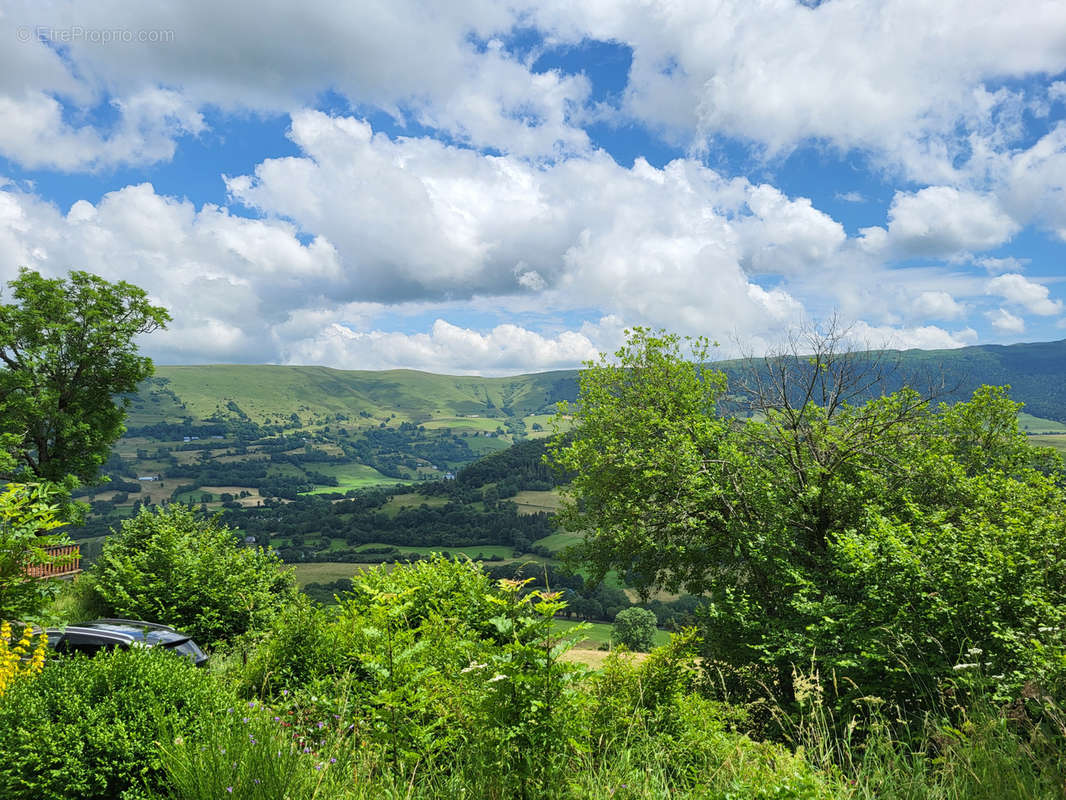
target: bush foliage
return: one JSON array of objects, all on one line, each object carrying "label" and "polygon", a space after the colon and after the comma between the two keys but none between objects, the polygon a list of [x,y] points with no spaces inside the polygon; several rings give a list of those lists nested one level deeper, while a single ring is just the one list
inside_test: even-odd
[{"label": "bush foliage", "polygon": [[0,796],[12,800],[81,800],[146,797],[160,789],[162,772],[159,742],[178,735],[193,734],[217,710],[233,704],[229,696],[212,676],[192,666],[187,660],[162,650],[135,649],[102,654],[92,658],[51,658],[38,675],[16,681],[0,701]]},{"label": "bush foliage", "polygon": [[968,402],[939,407],[909,387],[853,406],[848,388],[870,388],[863,364],[823,343],[814,357],[771,360],[753,384],[759,415],[741,422],[717,413],[727,391],[724,375],[708,368],[705,342],[687,356],[678,337],[636,330],[627,346],[584,373],[571,441],[553,449],[558,464],[577,473],[566,517],[570,527],[590,531],[585,552],[601,572],[617,568],[637,584],[704,594],[707,655],[728,665],[756,691],[763,684],[790,700],[792,665],[814,665],[835,677],[842,700],[875,695],[920,715],[925,699],[962,664],[977,661],[996,677],[998,697],[1016,696],[1028,677],[1061,668],[1066,617],[1066,509],[1060,464],[1050,454],[1030,445],[1017,426],[1018,407],[1001,388],[983,387]]},{"label": "bush foliage", "polygon": [[266,629],[279,610],[294,601],[296,594],[294,579],[272,551],[244,546],[239,541],[239,533],[181,506],[173,505],[153,511],[143,510],[137,517],[124,521],[120,532],[109,538],[90,575],[92,587],[102,607],[110,614],[174,625],[206,645],[228,640],[250,631]]}]

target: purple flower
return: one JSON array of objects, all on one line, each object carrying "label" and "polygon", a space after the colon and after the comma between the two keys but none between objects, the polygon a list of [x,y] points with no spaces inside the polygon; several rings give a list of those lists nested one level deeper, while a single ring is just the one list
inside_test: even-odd
[{"label": "purple flower", "polygon": [[330,760],[330,762],[331,764],[336,763],[337,759],[335,757],[331,757]]},{"label": "purple flower", "polygon": [[324,727],[325,723],[320,721],[320,722],[317,723],[317,727],[320,729]]},{"label": "purple flower", "polygon": [[242,721],[245,725],[246,724],[249,722],[249,718],[243,716]]},{"label": "purple flower", "polygon": [[233,788],[232,786],[228,786],[226,789],[226,790],[228,793],[232,793],[233,792]]}]

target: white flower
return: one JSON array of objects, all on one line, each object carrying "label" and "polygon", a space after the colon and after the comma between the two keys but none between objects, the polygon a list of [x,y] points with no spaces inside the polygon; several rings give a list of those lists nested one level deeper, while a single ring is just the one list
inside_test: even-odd
[{"label": "white flower", "polygon": [[461,670],[460,671],[461,674],[464,674],[476,669],[482,669],[488,666],[486,663],[479,663],[475,660],[471,661],[469,665]]},{"label": "white flower", "polygon": [[493,683],[502,680],[506,680],[506,676],[502,674],[497,674],[487,681]]}]

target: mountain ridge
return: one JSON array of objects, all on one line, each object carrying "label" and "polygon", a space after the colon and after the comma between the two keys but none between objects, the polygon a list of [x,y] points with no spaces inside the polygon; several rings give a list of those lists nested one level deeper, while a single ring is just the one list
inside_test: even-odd
[{"label": "mountain ridge", "polygon": [[[152,405],[158,406],[156,417],[176,421],[188,416],[201,419],[242,416],[258,423],[296,414],[320,421],[339,414],[379,421],[392,420],[422,423],[440,419],[485,417],[495,419],[522,418],[553,413],[555,402],[576,399],[579,370],[555,370],[496,377],[443,374],[411,369],[373,370],[347,370],[315,365],[210,365],[157,365],[155,377],[142,387],[134,401],[132,425],[152,415]],[[1047,342],[977,345],[954,349],[926,350],[919,349],[868,351],[899,359],[900,378],[916,370],[935,371],[948,384],[958,386],[946,399],[961,400],[981,384],[1012,385],[1012,397],[1025,403],[1027,412],[1041,418],[1066,421],[1066,339]],[[743,358],[710,362],[732,378],[752,362]],[[173,393],[176,403],[147,402],[152,393]]]}]

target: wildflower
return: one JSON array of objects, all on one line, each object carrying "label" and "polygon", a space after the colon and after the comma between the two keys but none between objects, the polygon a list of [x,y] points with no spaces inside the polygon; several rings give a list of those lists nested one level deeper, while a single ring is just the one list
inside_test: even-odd
[{"label": "wildflower", "polygon": [[246,724],[249,722],[249,718],[243,716],[242,721],[245,725]]},{"label": "wildflower", "polygon": [[493,683],[502,680],[506,680],[506,676],[502,674],[497,674],[491,678],[486,682]]},{"label": "wildflower", "polygon": [[953,671],[961,671],[969,669],[976,669],[981,665],[977,663],[960,663],[952,666]]},{"label": "wildflower", "polygon": [[336,757],[331,757],[330,759],[330,763],[332,764],[336,763],[337,760]]},{"label": "wildflower", "polygon": [[225,788],[228,793],[232,793],[233,792],[233,788],[232,786],[229,786]]}]

